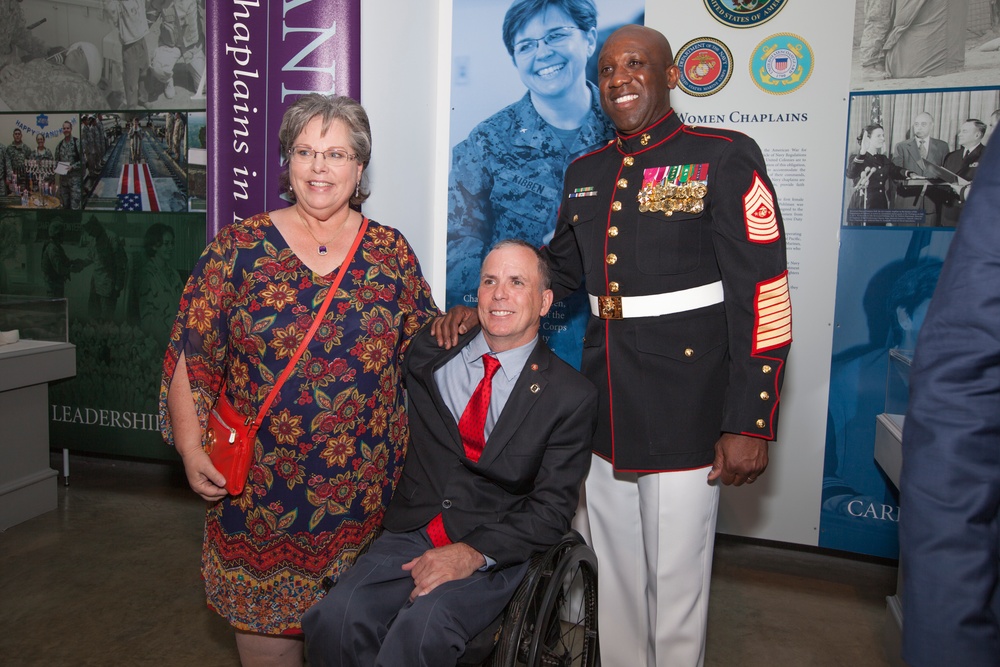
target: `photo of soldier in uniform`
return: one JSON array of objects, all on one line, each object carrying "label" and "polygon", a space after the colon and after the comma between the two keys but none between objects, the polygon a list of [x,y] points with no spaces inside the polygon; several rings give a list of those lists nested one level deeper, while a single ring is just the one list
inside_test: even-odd
[{"label": "photo of soldier in uniform", "polygon": [[82,179],[84,172],[82,145],[76,132],[81,118],[73,113],[50,112],[17,114],[0,114],[0,137],[12,137],[11,141],[0,152],[4,165],[4,196],[0,201],[0,207],[30,209],[79,209],[81,205]]},{"label": "photo of soldier in uniform", "polygon": [[[552,237],[566,169],[572,160],[609,141],[615,130],[601,109],[596,84],[596,65],[591,64],[603,43],[603,37],[621,24],[642,22],[643,1],[578,0],[495,0],[472,4],[456,3],[453,16],[452,155],[450,172],[447,256],[447,307],[460,304],[474,307],[481,263],[489,248],[500,239],[514,237],[541,247]],[[581,359],[583,331],[589,309],[586,294],[581,291],[554,305],[541,325],[541,336],[560,357],[578,368]]]}]

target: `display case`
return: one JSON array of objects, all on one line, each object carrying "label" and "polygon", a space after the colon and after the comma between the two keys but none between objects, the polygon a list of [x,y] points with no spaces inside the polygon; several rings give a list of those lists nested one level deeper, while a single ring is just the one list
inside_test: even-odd
[{"label": "display case", "polygon": [[55,298],[6,295],[0,294],[0,332],[17,331],[20,339],[25,340],[56,342],[66,343],[69,339],[68,318],[68,301],[64,298]]},{"label": "display case", "polygon": [[0,444],[0,455],[4,462],[0,469],[0,530],[56,508],[57,502],[56,473],[49,464],[48,382],[76,375],[75,347],[68,342],[68,316],[66,299],[58,299],[0,295],[0,336],[4,343],[0,347]]},{"label": "display case", "polygon": [[[898,491],[902,461],[902,436],[908,405],[910,375],[913,357],[913,351],[892,349],[890,353],[886,381],[885,410],[876,417],[876,432],[874,448],[875,461]],[[903,573],[900,567],[897,573],[897,585],[896,594],[888,597],[887,602],[884,644],[889,664],[894,667],[904,665],[900,654],[902,622],[902,589]]]},{"label": "display case", "polygon": [[886,396],[884,412],[877,416],[874,456],[877,463],[892,483],[898,490],[902,456],[902,434],[908,402],[910,369],[912,364],[912,351],[892,349],[889,353],[889,362],[886,381]]}]

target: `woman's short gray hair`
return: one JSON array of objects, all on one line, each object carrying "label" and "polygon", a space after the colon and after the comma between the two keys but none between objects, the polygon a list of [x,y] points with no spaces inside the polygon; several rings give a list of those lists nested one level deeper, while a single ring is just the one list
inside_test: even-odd
[{"label": "woman's short gray hair", "polygon": [[290,189],[287,158],[288,153],[307,124],[318,116],[322,118],[322,130],[326,132],[334,120],[339,120],[347,126],[350,149],[356,155],[356,159],[363,167],[361,182],[357,196],[352,196],[349,203],[353,207],[358,207],[371,195],[367,183],[367,167],[370,160],[372,143],[369,119],[363,107],[355,100],[346,96],[329,96],[318,93],[310,93],[299,98],[285,111],[279,130],[279,140],[282,156],[285,160],[283,168],[279,176],[280,189],[294,201],[296,196]]}]

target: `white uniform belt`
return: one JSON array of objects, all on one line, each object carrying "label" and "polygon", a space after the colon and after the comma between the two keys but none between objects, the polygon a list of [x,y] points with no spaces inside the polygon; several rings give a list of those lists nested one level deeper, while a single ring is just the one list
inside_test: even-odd
[{"label": "white uniform belt", "polygon": [[692,288],[659,294],[635,296],[600,296],[588,295],[592,314],[602,319],[619,319],[657,316],[687,311],[723,302],[724,298],[723,284],[720,280],[716,282]]}]

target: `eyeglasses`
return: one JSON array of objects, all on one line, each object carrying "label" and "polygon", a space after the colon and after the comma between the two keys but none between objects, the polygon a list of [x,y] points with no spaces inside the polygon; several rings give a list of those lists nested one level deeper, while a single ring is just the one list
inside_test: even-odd
[{"label": "eyeglasses", "polygon": [[526,39],[518,42],[513,45],[514,56],[520,58],[527,57],[534,54],[539,46],[539,42],[543,42],[550,47],[556,47],[566,42],[571,36],[574,30],[583,30],[575,26],[563,26],[549,31],[541,39]]},{"label": "eyeglasses", "polygon": [[332,166],[341,166],[345,164],[349,161],[357,158],[356,154],[347,153],[339,149],[332,149],[324,151],[318,151],[302,146],[294,146],[288,151],[289,160],[298,163],[309,163],[313,161],[317,155],[322,157],[326,162]]}]

